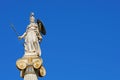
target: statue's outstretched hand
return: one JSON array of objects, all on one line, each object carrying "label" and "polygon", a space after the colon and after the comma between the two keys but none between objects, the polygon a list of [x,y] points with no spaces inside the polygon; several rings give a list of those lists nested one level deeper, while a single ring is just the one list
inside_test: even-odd
[{"label": "statue's outstretched hand", "polygon": [[21,40],[22,38],[22,36],[18,36],[18,39]]}]

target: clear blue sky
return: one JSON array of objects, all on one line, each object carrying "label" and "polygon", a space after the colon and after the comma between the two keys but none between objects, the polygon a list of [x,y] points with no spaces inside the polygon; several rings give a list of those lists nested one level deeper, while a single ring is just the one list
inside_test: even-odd
[{"label": "clear blue sky", "polygon": [[118,0],[4,0],[0,1],[0,38],[0,64],[1,62],[0,69],[0,76],[1,80],[23,80],[19,75],[19,69],[18,71],[15,64],[17,59],[22,57],[24,53],[24,51],[23,47],[21,43],[23,41],[19,41],[16,36],[12,29],[10,28],[10,24],[13,23],[17,31],[20,35],[25,31],[26,27],[29,23],[29,15],[32,10],[35,14],[35,17],[41,19],[43,22],[45,26],[47,31],[47,35],[43,37],[43,40],[41,45],[42,51],[42,57],[44,61],[44,67],[45,65],[47,71],[47,75],[43,78],[39,79],[40,80],[120,80],[120,1]]}]

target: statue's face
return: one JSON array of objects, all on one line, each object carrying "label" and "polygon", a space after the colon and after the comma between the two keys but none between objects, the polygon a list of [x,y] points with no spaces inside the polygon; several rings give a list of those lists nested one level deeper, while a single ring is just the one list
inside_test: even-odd
[{"label": "statue's face", "polygon": [[31,17],[30,18],[30,22],[33,23],[35,22],[35,20],[33,16]]}]

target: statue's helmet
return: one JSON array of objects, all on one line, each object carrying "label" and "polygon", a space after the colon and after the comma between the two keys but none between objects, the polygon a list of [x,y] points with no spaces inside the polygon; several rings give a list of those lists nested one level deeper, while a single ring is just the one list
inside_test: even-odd
[{"label": "statue's helmet", "polygon": [[30,23],[34,23],[35,21],[34,13],[32,12],[30,15]]}]

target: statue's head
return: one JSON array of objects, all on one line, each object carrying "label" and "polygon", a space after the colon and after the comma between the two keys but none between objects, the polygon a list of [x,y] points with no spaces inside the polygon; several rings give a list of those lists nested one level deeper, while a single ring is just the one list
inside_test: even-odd
[{"label": "statue's head", "polygon": [[34,13],[32,12],[30,15],[30,23],[34,23],[35,21]]}]

